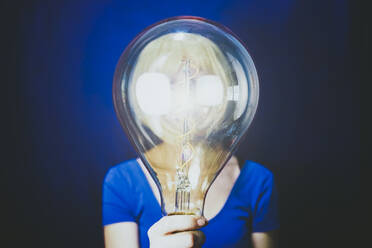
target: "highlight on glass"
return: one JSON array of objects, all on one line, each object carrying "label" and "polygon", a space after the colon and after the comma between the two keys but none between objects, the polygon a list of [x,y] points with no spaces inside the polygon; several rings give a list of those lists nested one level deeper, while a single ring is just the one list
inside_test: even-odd
[{"label": "highlight on glass", "polygon": [[259,92],[257,73],[253,61],[246,48],[232,32],[220,24],[199,17],[176,17],[161,21],[147,28],[130,43],[121,56],[116,68],[113,85],[113,95],[116,113],[129,139],[157,185],[160,192],[163,215],[184,214],[203,215],[204,200],[209,187],[235,150],[248,128],[256,111]]}]

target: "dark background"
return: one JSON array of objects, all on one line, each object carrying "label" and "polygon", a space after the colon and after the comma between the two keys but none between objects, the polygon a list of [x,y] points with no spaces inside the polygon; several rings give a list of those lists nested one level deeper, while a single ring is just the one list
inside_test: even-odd
[{"label": "dark background", "polygon": [[260,80],[260,98],[258,111],[238,154],[244,158],[259,162],[274,172],[280,196],[280,212],[281,216],[280,247],[358,247],[364,216],[359,202],[361,170],[360,144],[361,134],[361,106],[359,95],[361,85],[367,83],[367,54],[370,50],[367,21],[367,6],[360,1],[303,0],[192,1],[121,1],[78,0],[70,1],[2,1],[1,31],[2,57],[2,90],[5,109],[2,113],[3,138],[2,175],[5,192],[1,199],[4,232],[0,247],[103,247],[101,220],[101,184],[107,170],[112,166],[135,155],[116,118],[112,102],[111,84],[116,63],[123,50],[133,37],[146,27],[162,19],[179,15],[197,15],[219,22],[228,27],[246,43],[257,67]]}]

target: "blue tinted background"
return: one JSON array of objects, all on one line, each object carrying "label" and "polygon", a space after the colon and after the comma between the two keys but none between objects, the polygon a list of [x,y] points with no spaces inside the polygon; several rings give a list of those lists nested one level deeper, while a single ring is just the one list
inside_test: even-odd
[{"label": "blue tinted background", "polygon": [[5,213],[8,247],[103,247],[103,240],[101,222],[101,184],[106,171],[112,166],[135,155],[116,118],[112,102],[112,79],[117,60],[128,43],[147,26],[162,19],[179,15],[197,15],[219,22],[228,27],[245,42],[255,62],[260,80],[260,100],[256,116],[245,140],[238,152],[241,157],[259,162],[273,171],[276,178],[280,199],[281,229],[280,247],[349,247],[352,243],[352,234],[359,219],[356,214],[360,210],[355,201],[358,191],[360,161],[359,152],[360,132],[358,91],[359,87],[358,68],[360,50],[359,29],[354,28],[360,24],[359,8],[344,1],[247,0],[179,1],[121,1],[78,0],[74,1],[26,1],[9,4],[4,20],[7,32],[4,38],[6,51],[10,56],[5,63],[6,100],[9,112],[6,133],[8,139],[5,160],[6,193],[4,201],[8,207]]}]

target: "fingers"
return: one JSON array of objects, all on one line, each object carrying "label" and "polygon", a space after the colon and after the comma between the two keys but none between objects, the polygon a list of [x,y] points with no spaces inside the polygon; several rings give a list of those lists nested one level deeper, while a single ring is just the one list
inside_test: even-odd
[{"label": "fingers", "polygon": [[[205,241],[205,237],[202,231],[187,231],[185,232],[181,232],[169,235],[159,237],[155,242],[155,243],[152,247],[182,248],[193,248],[202,247]],[[155,244],[160,244],[158,245]]]},{"label": "fingers", "polygon": [[161,219],[150,228],[148,232],[148,236],[150,241],[150,247],[153,248],[177,247],[178,248],[197,247],[201,247],[205,241],[205,237],[203,233],[197,229],[201,228],[207,224],[207,220],[203,217],[199,217],[190,215],[173,215],[171,216],[166,216]]},{"label": "fingers", "polygon": [[194,245],[196,247],[202,247],[202,246],[205,242],[205,234],[201,231],[192,231],[194,236],[194,242],[195,240]]},{"label": "fingers", "polygon": [[150,228],[148,234],[151,235],[165,235],[170,234],[176,232],[188,231],[198,229],[206,225],[207,223],[206,219],[204,217],[200,217],[189,215],[173,215],[171,216],[166,216],[161,219]]}]

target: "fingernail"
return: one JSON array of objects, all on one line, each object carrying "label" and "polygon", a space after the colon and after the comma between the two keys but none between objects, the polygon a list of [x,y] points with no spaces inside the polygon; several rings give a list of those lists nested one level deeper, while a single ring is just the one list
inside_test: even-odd
[{"label": "fingernail", "polygon": [[197,220],[197,224],[200,226],[203,226],[205,224],[205,220],[202,216],[202,218],[200,218]]}]

